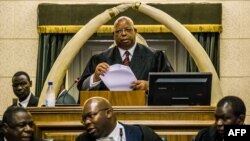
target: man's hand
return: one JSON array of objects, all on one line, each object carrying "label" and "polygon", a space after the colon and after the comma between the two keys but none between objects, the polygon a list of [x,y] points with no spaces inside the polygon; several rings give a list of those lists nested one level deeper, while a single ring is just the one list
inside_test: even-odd
[{"label": "man's hand", "polygon": [[149,83],[147,82],[149,81],[142,80],[138,80],[133,82],[132,81],[132,86],[133,90],[148,90]]},{"label": "man's hand", "polygon": [[103,63],[99,63],[96,67],[94,74],[93,81],[96,82],[101,80],[100,77],[100,75],[105,75],[103,74],[107,72],[109,68],[109,64],[108,64],[104,62]]}]

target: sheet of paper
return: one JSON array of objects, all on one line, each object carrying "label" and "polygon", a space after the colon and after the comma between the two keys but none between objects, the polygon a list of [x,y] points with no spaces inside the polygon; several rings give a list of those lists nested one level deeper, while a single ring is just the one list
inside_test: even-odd
[{"label": "sheet of paper", "polygon": [[124,65],[118,64],[113,64],[115,65],[111,65],[108,72],[102,76],[100,76],[100,77],[104,83],[109,89],[109,90],[114,91],[123,91],[132,90],[131,88],[131,84],[132,82],[137,80],[134,74],[130,68],[130,67]]}]

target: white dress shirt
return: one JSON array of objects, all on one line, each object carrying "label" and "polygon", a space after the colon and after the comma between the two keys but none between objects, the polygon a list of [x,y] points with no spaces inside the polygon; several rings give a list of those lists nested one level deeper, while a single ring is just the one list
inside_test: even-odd
[{"label": "white dress shirt", "polygon": [[[21,107],[20,104],[22,105],[22,107],[25,107],[26,108],[29,102],[31,96],[31,91],[27,98],[21,102],[19,101],[19,98],[17,102],[17,106]],[[20,104],[19,104],[20,103]]]}]

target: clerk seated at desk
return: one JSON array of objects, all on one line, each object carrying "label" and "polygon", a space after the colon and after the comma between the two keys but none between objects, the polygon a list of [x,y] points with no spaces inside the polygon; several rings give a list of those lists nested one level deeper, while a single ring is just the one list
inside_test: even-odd
[{"label": "clerk seated at desk", "polygon": [[137,30],[135,29],[133,21],[129,17],[123,16],[117,19],[114,23],[114,31],[113,35],[116,45],[116,46],[108,49],[99,54],[92,56],[85,69],[78,84],[78,90],[108,90],[104,83],[100,80],[100,75],[104,75],[108,70],[110,65],[117,64],[121,64],[129,66],[137,79],[138,80],[131,83],[131,88],[135,90],[148,90],[148,78],[149,72],[172,72],[173,69],[167,58],[162,51],[157,50],[143,45],[136,42],[136,36]]}]

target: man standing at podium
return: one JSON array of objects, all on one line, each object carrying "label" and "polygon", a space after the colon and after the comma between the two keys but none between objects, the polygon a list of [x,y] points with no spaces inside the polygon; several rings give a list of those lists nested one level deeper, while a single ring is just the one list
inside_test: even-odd
[{"label": "man standing at podium", "polygon": [[97,141],[105,138],[106,139],[111,139],[108,141],[162,141],[160,137],[156,134],[155,134],[153,130],[147,127],[138,125],[128,125],[118,122],[114,113],[111,105],[107,99],[100,97],[93,97],[85,101],[83,108],[82,119],[83,126],[84,125],[86,130],[87,131],[83,133],[76,138],[76,141]]},{"label": "man standing at podium", "polygon": [[133,21],[129,17],[123,16],[117,19],[114,23],[114,32],[113,34],[116,46],[108,49],[99,54],[92,56],[92,57],[86,67],[77,86],[79,90],[108,90],[104,83],[100,80],[100,75],[104,75],[108,70],[110,65],[117,64],[121,64],[129,66],[135,75],[138,81],[134,81],[131,85],[132,89],[137,90],[148,90],[148,76],[149,72],[172,72],[173,69],[167,58],[162,51],[158,51],[152,48],[150,48],[136,42],[136,36],[137,30],[135,29]]}]

